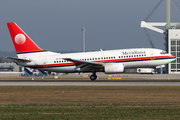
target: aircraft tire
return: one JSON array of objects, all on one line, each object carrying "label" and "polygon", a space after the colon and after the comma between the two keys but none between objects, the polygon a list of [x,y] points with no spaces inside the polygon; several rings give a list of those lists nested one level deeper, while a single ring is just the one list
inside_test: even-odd
[{"label": "aircraft tire", "polygon": [[97,75],[94,74],[90,76],[90,79],[93,81],[97,79]]}]

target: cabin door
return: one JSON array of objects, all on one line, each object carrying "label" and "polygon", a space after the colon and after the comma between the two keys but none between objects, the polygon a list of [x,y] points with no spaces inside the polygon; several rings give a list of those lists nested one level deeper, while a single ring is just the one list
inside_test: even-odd
[{"label": "cabin door", "polygon": [[155,56],[154,51],[150,51],[150,59],[153,60],[155,59]]},{"label": "cabin door", "polygon": [[43,67],[48,67],[48,63],[47,59],[43,59]]}]

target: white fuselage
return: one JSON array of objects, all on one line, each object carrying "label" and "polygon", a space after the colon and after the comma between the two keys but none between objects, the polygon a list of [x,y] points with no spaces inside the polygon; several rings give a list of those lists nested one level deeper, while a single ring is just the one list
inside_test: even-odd
[{"label": "white fuselage", "polygon": [[163,50],[150,48],[142,48],[138,49],[129,49],[113,50],[99,51],[91,52],[87,52],[73,53],[63,54],[47,51],[40,52],[28,53],[18,54],[18,58],[27,59],[32,61],[27,63],[20,62],[17,64],[24,66],[41,70],[45,70],[55,72],[70,73],[82,71],[80,72],[93,72],[88,70],[84,71],[79,69],[78,67],[76,70],[76,67],[74,63],[70,61],[65,60],[64,58],[70,58],[83,61],[87,61],[101,63],[105,64],[114,63],[121,63],[123,64],[125,69],[128,68],[149,67],[155,67],[161,65],[167,64],[175,59],[175,56],[166,53],[165,54]]}]

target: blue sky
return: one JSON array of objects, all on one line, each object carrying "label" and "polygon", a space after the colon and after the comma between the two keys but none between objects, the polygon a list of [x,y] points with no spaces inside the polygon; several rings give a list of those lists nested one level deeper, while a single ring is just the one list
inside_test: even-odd
[{"label": "blue sky", "polygon": [[[83,26],[86,28],[86,51],[95,51],[101,49],[113,49],[136,48],[147,48],[151,47],[141,27],[140,26],[140,22],[146,18],[146,17],[159,1],[155,0],[135,0],[137,1],[129,0],[28,0],[30,1],[18,0],[11,1],[9,0],[0,1],[0,34],[1,38],[0,42],[0,51],[14,51],[14,47],[11,41],[10,35],[6,25],[7,22],[16,22],[28,35],[37,45],[43,49],[47,50],[56,51],[82,51],[82,34],[81,30]],[[165,22],[166,18],[165,11],[166,13],[166,1],[164,0],[157,10],[155,12],[148,21],[151,22]],[[164,49],[164,44],[163,46],[164,38],[163,40],[164,35],[150,30],[148,31],[156,48]],[[171,22],[180,22],[180,14],[179,16],[180,9],[171,1]]]}]

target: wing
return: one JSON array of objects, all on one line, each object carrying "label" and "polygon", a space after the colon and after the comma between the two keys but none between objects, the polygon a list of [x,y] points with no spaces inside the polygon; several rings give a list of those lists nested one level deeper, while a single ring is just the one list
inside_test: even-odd
[{"label": "wing", "polygon": [[67,58],[62,58],[65,60],[70,61],[75,63],[76,68],[75,69],[81,68],[81,71],[93,71],[95,69],[99,69],[103,68],[104,64],[103,63],[93,62],[87,61],[83,61],[75,59]]}]

